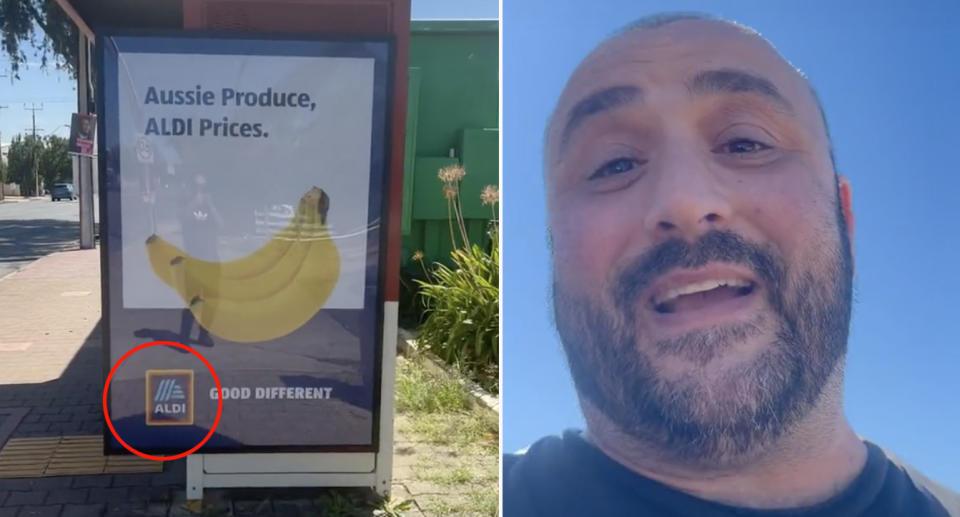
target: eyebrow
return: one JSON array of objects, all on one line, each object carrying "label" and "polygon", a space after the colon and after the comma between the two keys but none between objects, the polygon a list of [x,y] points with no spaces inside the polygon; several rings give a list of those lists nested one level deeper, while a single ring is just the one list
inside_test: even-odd
[{"label": "eyebrow", "polygon": [[691,93],[704,95],[726,93],[749,93],[758,94],[773,101],[792,113],[794,109],[790,102],[783,96],[771,81],[763,77],[741,70],[728,68],[713,70],[706,70],[697,74],[688,85],[688,89]]},{"label": "eyebrow", "polygon": [[561,138],[561,146],[565,146],[572,132],[583,123],[585,119],[602,112],[614,109],[632,102],[636,99],[642,99],[642,89],[635,86],[614,86],[594,92],[576,103],[569,113]]},{"label": "eyebrow", "polygon": [[[700,71],[686,86],[690,94],[701,95],[744,93],[758,94],[765,97],[779,105],[790,113],[795,113],[792,104],[785,98],[771,81],[759,75],[733,68]],[[572,133],[590,117],[603,112],[615,109],[638,100],[643,101],[643,90],[636,86],[614,86],[594,92],[577,102],[570,111],[561,136],[560,147],[562,153]]]}]

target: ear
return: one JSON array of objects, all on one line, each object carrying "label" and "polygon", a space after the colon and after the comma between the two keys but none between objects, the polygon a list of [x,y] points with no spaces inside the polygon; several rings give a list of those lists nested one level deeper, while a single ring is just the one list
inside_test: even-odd
[{"label": "ear", "polygon": [[845,221],[847,233],[851,248],[851,253],[854,246],[855,224],[855,219],[852,207],[852,195],[851,186],[848,178],[843,175],[838,174],[838,186],[842,215]]}]

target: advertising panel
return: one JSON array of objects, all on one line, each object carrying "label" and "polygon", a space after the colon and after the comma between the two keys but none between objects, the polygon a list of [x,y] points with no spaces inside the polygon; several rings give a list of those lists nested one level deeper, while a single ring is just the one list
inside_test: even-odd
[{"label": "advertising panel", "polygon": [[[106,372],[135,346],[154,341],[173,341],[193,348],[208,360],[222,383],[223,411],[217,430],[200,452],[307,450],[376,451],[383,296],[382,276],[391,42],[380,39],[311,39],[183,33],[138,35],[116,34],[100,36],[100,81],[101,217],[105,360]],[[212,374],[197,357],[175,347],[155,346],[140,350],[118,365],[109,390],[108,407],[114,427],[124,441],[143,452],[177,453],[197,445],[213,424],[219,399]],[[115,438],[108,435],[107,450],[124,451]]]}]

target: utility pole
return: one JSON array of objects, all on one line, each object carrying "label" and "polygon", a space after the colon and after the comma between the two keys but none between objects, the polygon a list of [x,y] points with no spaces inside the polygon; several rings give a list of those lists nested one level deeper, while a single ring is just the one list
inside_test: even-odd
[{"label": "utility pole", "polygon": [[[76,155],[74,159],[76,164],[77,176],[79,184],[80,249],[95,249],[96,231],[94,208],[93,156]],[[89,56],[91,45],[87,35],[82,31],[78,31],[78,43],[77,70],[78,86],[77,90],[78,100],[77,109],[79,114],[90,114],[88,87],[90,75]]]},{"label": "utility pole", "polygon": [[[0,201],[4,200],[4,194],[5,178],[0,177]],[[0,152],[2,152],[2,134],[0,134]],[[7,105],[0,105],[0,110],[9,108]],[[0,75],[0,78],[7,76],[5,75]],[[3,160],[2,156],[0,156],[0,160]]]},{"label": "utility pole", "polygon": [[[4,196],[5,178],[0,178],[0,201],[4,200],[5,194]],[[4,78],[9,76],[6,74],[1,74],[0,78]],[[0,109],[6,109],[9,107],[3,104]],[[2,147],[2,135],[0,135],[0,147]],[[2,160],[2,156],[0,156],[0,160]],[[11,81],[12,84],[12,78]]]},{"label": "utility pole", "polygon": [[33,171],[35,179],[35,188],[34,195],[39,197],[39,175],[36,150],[37,140],[37,134],[36,119],[35,117],[36,111],[43,111],[43,106],[42,102],[39,108],[36,107],[35,103],[31,103],[31,107],[29,108],[24,105],[24,109],[32,112],[32,125],[33,141],[32,145],[33,163]]}]

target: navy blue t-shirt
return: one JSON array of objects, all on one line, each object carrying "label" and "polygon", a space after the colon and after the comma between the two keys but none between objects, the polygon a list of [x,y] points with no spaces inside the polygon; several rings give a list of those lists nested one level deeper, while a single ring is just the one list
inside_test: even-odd
[{"label": "navy blue t-shirt", "polygon": [[[956,509],[957,499],[951,498],[943,503],[927,488],[915,482],[918,478],[890,459],[878,446],[866,441],[868,457],[865,467],[852,484],[840,494],[816,506],[779,510],[757,510],[730,506],[698,498],[637,474],[611,459],[585,440],[578,431],[567,431],[560,437],[547,437],[536,442],[525,454],[505,454],[503,464],[503,517],[550,516],[640,516],[713,517],[717,516],[782,517],[870,516],[951,517],[944,504]],[[956,496],[937,485],[936,490],[940,497]]]}]

